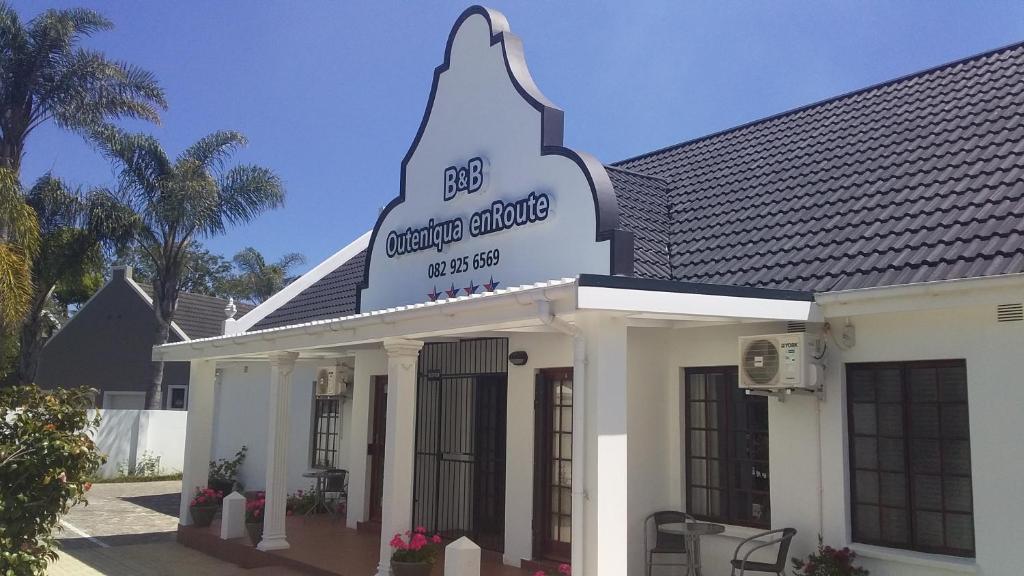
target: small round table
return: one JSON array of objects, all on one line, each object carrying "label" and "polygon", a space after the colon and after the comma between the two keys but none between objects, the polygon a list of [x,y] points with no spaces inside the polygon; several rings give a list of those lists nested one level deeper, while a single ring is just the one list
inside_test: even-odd
[{"label": "small round table", "polygon": [[331,511],[327,504],[325,494],[327,470],[312,470],[302,474],[302,477],[316,479],[315,489],[314,487],[315,499],[314,504],[310,509],[306,511],[306,515],[314,513],[319,509],[329,512]]},{"label": "small round table", "polygon": [[702,576],[700,552],[700,536],[722,534],[725,530],[725,526],[711,523],[692,522],[672,523],[663,524],[657,527],[658,531],[669,534],[684,536],[687,552],[686,556],[687,566],[687,575]]}]

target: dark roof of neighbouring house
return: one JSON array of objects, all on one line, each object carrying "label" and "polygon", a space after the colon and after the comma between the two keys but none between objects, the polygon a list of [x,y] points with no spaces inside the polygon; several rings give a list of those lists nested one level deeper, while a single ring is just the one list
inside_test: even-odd
[{"label": "dark roof of neighbouring house", "polygon": [[356,313],[357,285],[363,278],[363,273],[367,250],[362,250],[322,278],[315,282],[284,304],[260,320],[249,329],[251,331],[290,325],[318,319],[340,317]]},{"label": "dark roof of neighbouring house", "polygon": [[[173,322],[191,339],[204,338],[222,335],[225,316],[224,310],[228,303],[227,299],[185,292],[180,292]],[[237,312],[234,318],[239,318],[256,306],[250,304],[235,301]],[[136,282],[139,287],[152,299],[152,286]]]},{"label": "dark roof of neighbouring house", "polygon": [[[623,225],[637,236],[636,275],[681,281],[806,290],[818,292],[1024,272],[1024,45],[1018,44],[617,163],[609,172],[623,208]],[[653,250],[667,234],[671,271],[651,262]],[[670,215],[665,228],[657,228],[649,218],[660,218],[660,205],[667,204]],[[650,176],[649,182],[617,173],[615,167]],[[633,216],[634,206],[652,206],[652,215]]]}]

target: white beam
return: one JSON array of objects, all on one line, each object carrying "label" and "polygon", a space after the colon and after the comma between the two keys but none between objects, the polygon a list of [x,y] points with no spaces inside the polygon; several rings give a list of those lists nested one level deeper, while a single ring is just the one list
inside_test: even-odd
[{"label": "white beam", "polygon": [[577,293],[577,304],[580,311],[585,309],[654,314],[675,314],[696,317],[702,316],[793,321],[818,321],[822,317],[817,305],[811,301],[667,292],[596,287],[579,287]]}]

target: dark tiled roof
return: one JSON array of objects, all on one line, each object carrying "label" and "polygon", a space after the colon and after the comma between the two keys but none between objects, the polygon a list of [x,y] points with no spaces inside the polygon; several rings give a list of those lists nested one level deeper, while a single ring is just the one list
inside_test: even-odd
[{"label": "dark tiled roof", "polygon": [[356,313],[357,284],[362,280],[366,253],[364,249],[334,270],[301,292],[252,326],[249,331],[290,325],[320,319],[340,317]]},{"label": "dark tiled roof", "polygon": [[[662,278],[686,281],[824,291],[1024,272],[1024,46],[1016,45],[618,163],[619,167],[661,178],[667,183],[670,220],[671,275]],[[648,213],[638,220],[632,212],[637,204],[657,205],[657,188],[622,185],[612,170],[617,193],[622,188],[623,224],[641,237],[658,238],[646,228]],[[637,241],[637,275],[657,273]]]},{"label": "dark tiled roof", "polygon": [[668,279],[672,276],[669,260],[669,227],[668,190],[664,180],[613,166],[607,166],[607,171],[612,183],[618,200],[621,226],[634,233],[634,272],[637,277],[647,278]]},{"label": "dark tiled roof", "polygon": [[[224,310],[228,302],[226,299],[198,294],[182,292],[179,296],[174,321],[190,339],[206,338],[223,334]],[[235,318],[239,318],[255,307],[250,304],[235,301],[237,312]],[[137,283],[152,300],[152,287],[142,283]]]}]

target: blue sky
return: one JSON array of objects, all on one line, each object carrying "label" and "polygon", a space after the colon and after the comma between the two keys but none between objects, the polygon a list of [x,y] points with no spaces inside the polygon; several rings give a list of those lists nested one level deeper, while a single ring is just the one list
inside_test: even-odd
[{"label": "blue sky", "polygon": [[[250,244],[271,258],[293,250],[306,254],[309,268],[373,226],[378,210],[398,192],[399,164],[421,120],[434,67],[440,63],[449,28],[467,4],[452,2],[204,1],[144,2],[15,0],[13,5],[26,19],[45,7],[87,6],[105,13],[117,26],[88,44],[155,72],[171,103],[161,126],[129,124],[125,127],[152,131],[172,154],[213,129],[229,128],[245,132],[251,144],[236,158],[274,168],[284,179],[289,190],[286,206],[226,235],[203,241],[213,250],[228,256]],[[566,144],[612,162],[1024,39],[1024,2],[866,1],[666,2],[493,2],[523,41],[531,72],[544,93],[566,111]],[[31,136],[22,176],[27,184],[48,170],[73,183],[91,186],[113,185],[113,173],[104,159],[78,137],[45,126]]]}]

